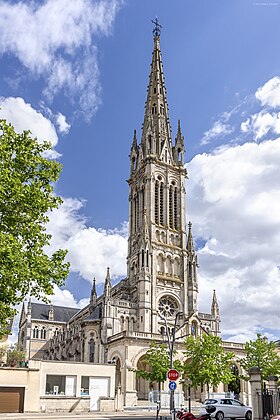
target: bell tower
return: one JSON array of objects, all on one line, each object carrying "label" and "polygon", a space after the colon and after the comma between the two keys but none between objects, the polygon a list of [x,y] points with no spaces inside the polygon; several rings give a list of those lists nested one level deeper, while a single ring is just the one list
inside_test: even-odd
[{"label": "bell tower", "polygon": [[130,154],[129,201],[129,231],[127,264],[128,280],[132,293],[132,299],[137,304],[138,318],[137,331],[160,333],[164,325],[160,314],[174,323],[174,314],[178,311],[182,311],[185,319],[197,310],[197,290],[196,273],[197,261],[192,241],[190,228],[187,242],[185,200],[185,180],[187,176],[187,172],[184,166],[184,141],[179,120],[174,146],[172,140],[165,83],[160,46],[160,25],[156,19],[154,31],[154,44],[141,137],[139,144],[135,129]]}]

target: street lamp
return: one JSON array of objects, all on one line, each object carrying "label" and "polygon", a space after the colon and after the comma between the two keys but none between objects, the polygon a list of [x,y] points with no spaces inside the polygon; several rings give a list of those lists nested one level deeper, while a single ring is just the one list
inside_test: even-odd
[{"label": "street lamp", "polygon": [[[170,369],[173,369],[173,354],[175,339],[176,329],[178,321],[179,316],[184,314],[180,311],[179,310],[176,314],[175,318],[173,331],[169,331],[166,317],[159,313],[159,316],[165,323],[166,332],[168,344],[169,353],[170,361]],[[170,389],[170,412],[172,416],[172,420],[175,420],[175,414],[174,393],[174,389]]]}]

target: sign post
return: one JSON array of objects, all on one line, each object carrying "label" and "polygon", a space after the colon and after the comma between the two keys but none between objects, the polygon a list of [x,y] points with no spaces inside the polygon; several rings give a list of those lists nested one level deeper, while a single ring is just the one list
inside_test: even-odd
[{"label": "sign post", "polygon": [[170,381],[174,381],[178,380],[179,376],[179,372],[175,369],[171,369],[167,372],[167,376]]},{"label": "sign post", "polygon": [[[169,353],[170,361],[170,368],[168,372],[167,376],[171,383],[175,381],[179,378],[179,374],[177,370],[173,368],[173,351],[174,347],[176,330],[178,319],[179,316],[184,314],[180,311],[178,311],[175,316],[174,328],[173,328],[171,333],[169,327],[168,329],[167,319],[163,316],[160,313],[159,315],[164,321],[165,322],[166,332],[168,344]],[[176,382],[175,384],[175,388],[172,384],[170,390],[170,412],[173,420],[177,419],[176,418],[175,406],[174,401],[174,392],[176,388]]]}]

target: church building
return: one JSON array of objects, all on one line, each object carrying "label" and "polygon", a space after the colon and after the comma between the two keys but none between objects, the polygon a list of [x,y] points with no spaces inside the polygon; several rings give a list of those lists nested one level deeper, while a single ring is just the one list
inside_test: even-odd
[{"label": "church building", "polygon": [[209,313],[199,313],[198,302],[199,281],[197,272],[198,262],[193,239],[191,222],[186,223],[186,187],[187,171],[184,164],[185,143],[179,120],[175,139],[172,139],[165,83],[160,46],[160,27],[157,22],[154,31],[154,42],[142,131],[139,137],[135,130],[130,152],[129,199],[129,225],[127,267],[127,277],[112,287],[109,267],[106,274],[103,295],[97,296],[94,278],[89,304],[83,310],[29,302],[26,312],[23,306],[20,323],[19,343],[24,348],[29,359],[41,359],[95,363],[114,363],[116,367],[116,385],[124,395],[124,405],[129,406],[136,405],[138,399],[147,399],[148,384],[141,379],[137,379],[131,368],[143,368],[143,357],[152,342],[166,342],[166,328],[173,332],[175,317],[177,313],[176,346],[183,348],[184,338],[188,335],[198,336],[205,332],[220,336],[220,315],[216,295],[214,290]]}]

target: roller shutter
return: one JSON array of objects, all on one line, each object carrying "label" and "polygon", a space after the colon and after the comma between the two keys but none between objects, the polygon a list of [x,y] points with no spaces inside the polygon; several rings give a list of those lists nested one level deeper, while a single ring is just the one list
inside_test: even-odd
[{"label": "roller shutter", "polygon": [[25,389],[22,387],[0,387],[0,413],[20,413],[24,411],[24,393]]}]

